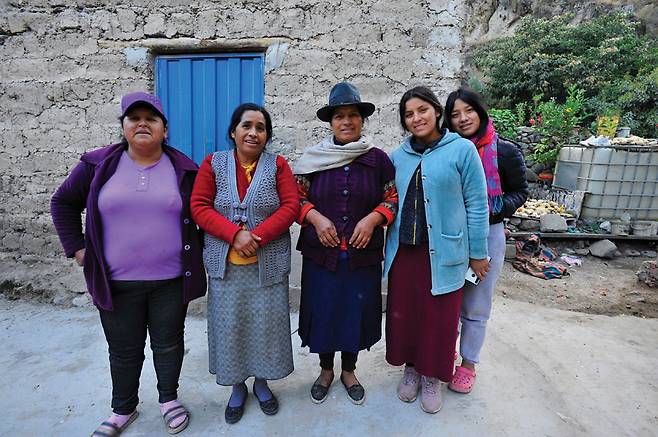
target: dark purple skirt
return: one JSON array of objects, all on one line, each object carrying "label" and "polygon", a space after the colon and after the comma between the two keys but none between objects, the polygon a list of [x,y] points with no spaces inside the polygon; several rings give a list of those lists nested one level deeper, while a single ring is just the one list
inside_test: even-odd
[{"label": "dark purple skirt", "polygon": [[368,349],[380,339],[382,334],[381,323],[382,306],[381,301],[381,264],[350,270],[346,252],[339,257],[337,271],[332,271],[308,258],[303,258],[302,277],[302,286],[299,321],[299,335],[302,341],[302,346],[309,346],[312,353],[324,353],[342,351],[355,353],[364,349]]},{"label": "dark purple skirt", "polygon": [[462,293],[461,289],[434,297],[431,293],[431,273],[429,260],[428,243],[417,246],[400,245],[389,274],[386,325],[386,359],[390,364],[398,366],[407,363],[413,363],[418,373],[426,376],[439,378],[442,382],[450,382],[454,372],[454,355],[457,337]]}]

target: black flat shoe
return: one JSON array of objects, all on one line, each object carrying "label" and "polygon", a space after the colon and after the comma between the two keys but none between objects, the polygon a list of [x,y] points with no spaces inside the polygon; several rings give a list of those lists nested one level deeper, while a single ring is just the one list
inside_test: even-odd
[{"label": "black flat shoe", "polygon": [[265,401],[261,401],[256,394],[255,387],[252,387],[252,391],[257,399],[259,403],[260,407],[264,414],[269,415],[274,415],[278,412],[279,406],[278,401],[270,389],[271,398]]},{"label": "black flat shoe", "polygon": [[329,387],[326,387],[320,384],[320,377],[318,377],[312,386],[310,391],[311,395],[311,399],[314,404],[319,404],[325,401],[328,395],[329,391]]},{"label": "black flat shoe", "polygon": [[365,391],[364,387],[360,384],[358,382],[349,387],[345,383],[341,374],[341,381],[347,392],[348,397],[351,402],[357,405],[363,404],[365,400]]},{"label": "black flat shoe", "polygon": [[230,424],[234,424],[238,422],[241,418],[243,414],[246,402],[246,396],[244,401],[241,405],[237,407],[231,407],[227,404],[225,411],[225,419],[226,423]]}]

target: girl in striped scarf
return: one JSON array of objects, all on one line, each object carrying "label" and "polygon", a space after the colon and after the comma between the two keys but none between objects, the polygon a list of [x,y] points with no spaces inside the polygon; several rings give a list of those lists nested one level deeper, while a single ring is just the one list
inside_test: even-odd
[{"label": "girl in striped scarf", "polygon": [[461,314],[460,353],[462,359],[449,386],[454,392],[469,393],[472,389],[476,379],[475,365],[479,362],[481,349],[485,338],[486,326],[491,311],[494,288],[503,266],[505,250],[505,239],[503,219],[512,215],[526,200],[528,192],[524,159],[518,146],[511,142],[501,139],[496,132],[493,120],[489,118],[485,105],[478,94],[466,88],[460,88],[450,94],[445,105],[446,111],[443,126],[471,141],[477,149],[485,172],[490,216],[489,223],[488,249],[491,259],[489,272],[477,286],[467,282],[463,289]]}]

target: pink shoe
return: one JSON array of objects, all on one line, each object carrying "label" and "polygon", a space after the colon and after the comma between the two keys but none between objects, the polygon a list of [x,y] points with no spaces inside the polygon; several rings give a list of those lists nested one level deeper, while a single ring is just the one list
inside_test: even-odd
[{"label": "pink shoe", "polygon": [[398,398],[404,402],[413,402],[416,400],[419,387],[420,383],[420,376],[413,367],[405,366],[404,372],[403,376],[398,385],[397,392]]},{"label": "pink shoe", "polygon": [[441,408],[443,404],[442,395],[442,384],[438,378],[427,377],[421,375],[421,403],[420,401],[421,408],[424,412],[432,414],[437,413]]},{"label": "pink shoe", "polygon": [[462,366],[458,366],[449,385],[449,387],[452,391],[465,394],[470,393],[473,388],[475,382],[476,376],[476,372]]}]

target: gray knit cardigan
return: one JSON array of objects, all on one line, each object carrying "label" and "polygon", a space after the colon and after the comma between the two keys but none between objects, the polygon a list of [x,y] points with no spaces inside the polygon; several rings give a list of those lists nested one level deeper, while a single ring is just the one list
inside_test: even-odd
[{"label": "gray knit cardigan", "polygon": [[[244,199],[240,201],[237,185],[237,179],[233,150],[214,153],[211,163],[216,183],[216,195],[214,203],[214,209],[231,221],[238,224],[246,223],[248,229],[252,230],[277,210],[281,206],[277,190],[276,177],[276,155],[266,152],[261,153],[255,172]],[[257,250],[260,286],[268,286],[283,281],[290,271],[290,261],[291,243],[290,234],[288,230],[283,234]],[[228,252],[231,244],[206,233],[203,257],[209,278],[224,278]]]}]

